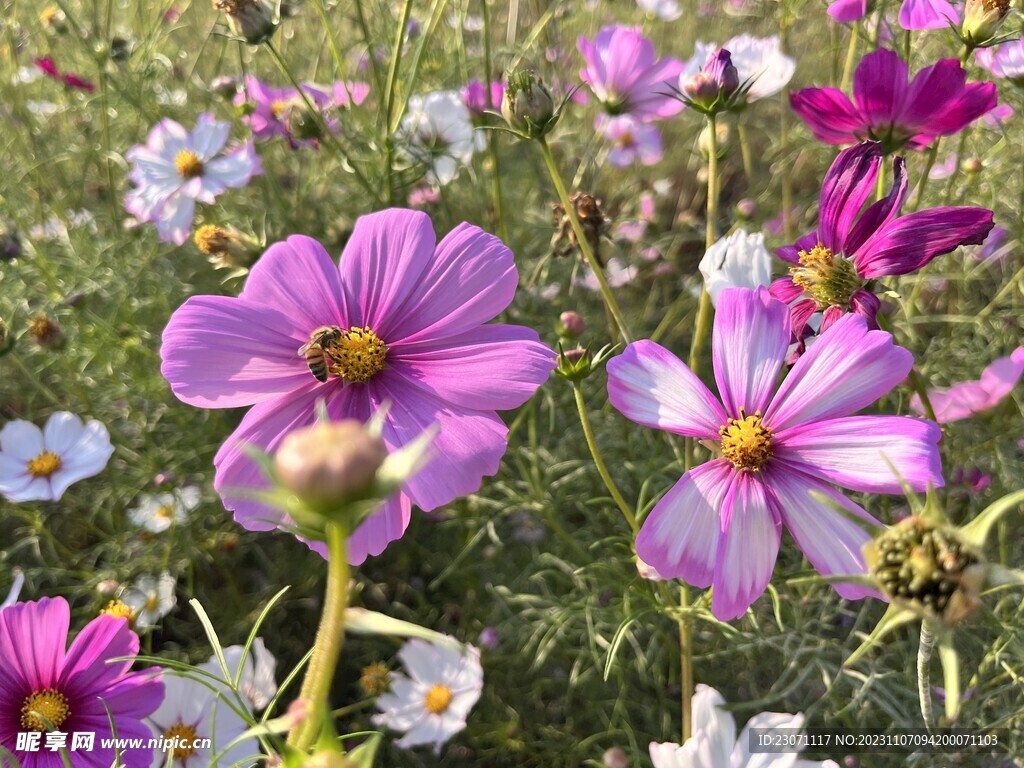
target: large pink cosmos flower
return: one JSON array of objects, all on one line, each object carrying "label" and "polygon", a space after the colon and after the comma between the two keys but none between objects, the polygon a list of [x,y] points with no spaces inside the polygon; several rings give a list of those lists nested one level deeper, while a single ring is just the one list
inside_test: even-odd
[{"label": "large pink cosmos flower", "polygon": [[937,137],[954,134],[995,107],[997,103],[997,89],[993,83],[966,83],[967,73],[956,59],[943,59],[919,72],[910,83],[907,65],[894,51],[880,49],[863,57],[855,72],[853,88],[854,103],[839,89],[829,87],[803,89],[790,95],[791,106],[820,141],[840,145],[869,139],[881,141],[887,154],[901,148],[923,149]]},{"label": "large pink cosmos flower", "polygon": [[[938,423],[947,423],[968,418],[998,405],[1013,389],[1024,374],[1024,347],[1018,347],[1011,355],[996,359],[984,369],[979,380],[964,381],[945,389],[929,389],[928,395]],[[912,409],[919,414],[924,414],[924,409],[919,396],[915,394],[910,403]]]},{"label": "large pink cosmos flower", "polygon": [[770,288],[773,296],[792,305],[794,331],[799,335],[813,312],[824,311],[823,331],[850,309],[863,316],[873,328],[880,300],[866,288],[874,277],[906,274],[963,245],[983,243],[994,223],[991,210],[973,207],[940,207],[899,215],[908,187],[903,157],[893,157],[893,185],[888,195],[860,212],[865,203],[872,197],[883,160],[880,144],[868,141],[842,151],[829,169],[821,186],[818,228],[775,253],[791,265],[791,276],[776,280]]},{"label": "large pink cosmos flower", "polygon": [[[139,640],[125,619],[102,615],[90,622],[67,649],[70,611],[64,598],[44,598],[36,602],[16,603],[0,612],[0,745],[15,755],[23,768],[58,768],[63,765],[60,753],[45,749],[47,727],[40,715],[68,737],[66,746],[71,749],[73,733],[95,733],[92,750],[80,749],[70,751],[75,768],[108,768],[115,760],[114,749],[102,747],[102,740],[112,738],[111,719],[120,738],[141,738],[146,745],[152,733],[142,720],[158,708],[165,692],[157,670],[128,672],[139,649]],[[123,749],[120,756],[127,768],[149,768],[152,752],[148,747]],[[17,750],[18,733],[39,732],[38,751]],[[128,660],[112,661],[125,656]]]},{"label": "large pink cosmos flower", "polygon": [[[392,450],[406,444],[436,422],[439,427],[431,462],[351,537],[349,558],[356,564],[379,552],[405,532],[413,503],[428,511],[478,489],[484,476],[495,474],[506,448],[507,427],[494,411],[518,407],[531,397],[555,366],[554,355],[530,328],[487,323],[511,303],[519,277],[511,251],[498,239],[469,224],[460,224],[437,245],[429,216],[420,212],[392,209],[359,218],[338,267],[316,240],[296,235],[271,247],[252,269],[240,297],[194,296],[174,313],[163,335],[162,372],[181,401],[203,408],[253,406],[215,457],[215,486],[242,526],[267,531],[285,522],[280,513],[241,496],[239,490],[263,485],[261,473],[241,449],[246,443],[271,452],[289,431],[314,422],[316,401],[323,398],[331,418],[368,419],[373,411],[390,402],[382,438]],[[326,382],[317,380],[298,351],[323,326],[337,327],[341,336],[333,344],[333,366]]]},{"label": "large pink cosmos flower", "polygon": [[628,113],[645,122],[670,117],[679,113],[685,105],[670,95],[684,67],[683,61],[668,57],[658,59],[652,43],[642,35],[639,28],[615,25],[602,28],[593,42],[581,36],[578,40],[578,48],[586,63],[580,74],[608,113],[614,115]]},{"label": "large pink cosmos flower", "polygon": [[[651,341],[635,342],[608,364],[610,402],[636,423],[711,442],[718,457],[687,472],[651,511],[636,541],[637,555],[666,578],[680,578],[701,589],[713,585],[712,611],[721,621],[739,617],[765,589],[771,577],[784,524],[813,566],[825,575],[864,573],[861,549],[870,536],[833,507],[838,506],[868,521],[878,522],[830,485],[871,493],[902,493],[900,477],[915,491],[944,484],[937,447],[941,432],[933,422],[898,416],[850,416],[892,390],[910,371],[914,359],[908,351],[893,345],[890,334],[869,330],[861,317],[848,314],[802,356],[776,391],[776,380],[787,353],[791,332],[789,310],[765,291],[738,288],[725,290],[719,297],[713,331],[713,362],[721,403],[680,359]],[[848,600],[875,594],[861,585],[837,584],[835,589]]]},{"label": "large pink cosmos flower", "polygon": [[[959,20],[958,11],[946,0],[903,0],[898,18],[901,27],[908,30],[943,29],[951,24],[957,24]],[[867,16],[869,0],[836,0],[829,5],[828,14],[838,22],[845,23],[859,20]]]}]

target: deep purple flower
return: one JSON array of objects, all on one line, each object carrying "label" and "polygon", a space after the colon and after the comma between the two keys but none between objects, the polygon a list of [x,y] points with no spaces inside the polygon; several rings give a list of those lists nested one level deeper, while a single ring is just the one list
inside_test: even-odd
[{"label": "deep purple flower", "polygon": [[818,139],[831,144],[847,144],[868,139],[881,141],[887,153],[903,148],[922,149],[937,137],[954,134],[995,107],[997,103],[997,89],[993,83],[966,83],[967,73],[956,59],[943,59],[919,72],[910,83],[907,66],[897,54],[890,50],[880,49],[863,57],[855,72],[853,88],[854,103],[839,89],[829,87],[804,89],[790,95],[791,106]]},{"label": "deep purple flower", "polygon": [[460,92],[461,98],[474,120],[482,120],[487,111],[500,111],[506,84],[502,81],[496,81],[491,83],[489,96],[491,101],[488,101],[488,90],[484,83],[478,80],[471,80]]},{"label": "deep purple flower", "polygon": [[728,50],[720,48],[709,52],[701,71],[688,77],[681,78],[680,88],[692,105],[710,111],[720,111],[728,108],[730,99],[739,88],[740,84],[737,68],[732,62],[731,55]]},{"label": "deep purple flower", "polygon": [[[776,383],[792,336],[789,310],[764,290],[735,289],[724,290],[718,301],[712,341],[715,379],[722,397],[720,402],[683,362],[652,341],[638,341],[607,363],[609,400],[625,416],[638,423],[708,442],[718,457],[685,473],[646,518],[636,542],[637,555],[667,578],[680,578],[701,589],[713,585],[712,611],[721,621],[740,617],[767,586],[778,554],[783,523],[814,567],[824,575],[864,573],[863,547],[870,535],[833,507],[875,523],[874,519],[831,485],[862,492],[902,494],[900,478],[916,491],[943,484],[937,444],[942,433],[934,422],[898,416],[851,416],[894,388],[909,373],[914,360],[908,351],[894,345],[890,334],[869,330],[861,317],[844,316],[801,357],[777,390]],[[876,594],[868,587],[838,583],[835,589],[848,600]]]},{"label": "deep purple flower", "polygon": [[629,113],[641,120],[648,121],[667,118],[681,111],[685,106],[670,95],[684,67],[681,61],[669,57],[658,59],[652,43],[642,35],[639,28],[613,25],[601,29],[593,42],[581,36],[578,40],[578,47],[586,62],[580,75],[601,102],[606,112],[613,115]]},{"label": "deep purple flower", "polygon": [[973,207],[938,207],[899,216],[908,186],[903,157],[893,157],[893,185],[888,195],[860,212],[872,195],[883,160],[880,144],[868,142],[843,150],[832,164],[821,186],[818,228],[775,253],[790,264],[791,276],[776,280],[771,287],[772,295],[792,305],[794,331],[801,333],[807,320],[815,311],[824,310],[823,331],[849,309],[863,316],[873,328],[880,300],[866,288],[870,280],[884,276],[906,274],[920,268],[939,255],[949,253],[960,246],[983,243],[993,225],[992,211]]},{"label": "deep purple flower", "polygon": [[[929,389],[928,395],[938,423],[947,423],[965,419],[994,407],[1013,390],[1024,374],[1024,347],[1018,347],[1011,355],[997,359],[984,369],[979,380],[964,381],[945,389]],[[915,413],[924,414],[924,409],[919,396],[915,394],[910,404]]]},{"label": "deep purple flower", "polygon": [[[165,692],[157,670],[128,672],[139,649],[139,640],[125,619],[102,614],[87,625],[67,648],[70,609],[64,598],[44,598],[35,602],[17,603],[0,611],[0,745],[15,755],[23,768],[56,768],[62,765],[60,754],[45,748],[45,732],[49,730],[40,715],[68,737],[68,748],[73,733],[95,733],[92,750],[80,749],[72,752],[75,768],[108,768],[115,760],[114,749],[102,746],[102,740],[112,738],[111,719],[120,738],[141,738],[146,746],[151,732],[142,720],[159,707]],[[121,758],[127,768],[149,768],[153,750],[145,747],[122,749]],[[38,733],[37,752],[16,749],[18,733]]]},{"label": "deep purple flower", "polygon": [[[429,216],[420,212],[392,209],[359,218],[338,266],[317,241],[299,235],[272,246],[254,266],[240,297],[194,296],[174,313],[163,335],[162,372],[181,401],[204,408],[253,406],[215,457],[215,486],[239,522],[251,530],[269,530],[284,522],[280,513],[244,497],[241,491],[264,484],[259,468],[241,450],[247,443],[271,452],[289,431],[314,422],[316,400],[323,399],[332,420],[347,418],[368,419],[372,412],[390,403],[382,437],[391,450],[404,445],[435,423],[440,427],[431,461],[407,486],[355,532],[349,544],[353,564],[378,553],[405,532],[413,503],[429,511],[479,488],[483,477],[495,474],[506,448],[507,427],[494,411],[518,407],[531,397],[555,366],[554,355],[529,328],[487,323],[508,306],[519,283],[512,252],[498,239],[469,224],[459,225],[437,245]],[[340,336],[326,347],[329,369],[322,383],[298,351],[323,326],[335,327]]]},{"label": "deep purple flower", "polygon": [[[899,13],[898,20],[901,26],[908,30],[941,29],[948,27],[950,23],[956,24],[959,20],[959,16],[955,8],[945,0],[904,0]],[[829,5],[828,12],[831,17],[842,24],[863,19],[868,13],[869,0],[836,0]]]}]

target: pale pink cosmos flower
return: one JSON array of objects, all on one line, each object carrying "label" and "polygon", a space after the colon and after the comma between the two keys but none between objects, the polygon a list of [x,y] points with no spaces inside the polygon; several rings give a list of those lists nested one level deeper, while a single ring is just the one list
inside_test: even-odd
[{"label": "pale pink cosmos flower", "polygon": [[[965,381],[944,389],[928,389],[929,400],[939,423],[947,423],[965,419],[995,407],[1012,391],[1024,373],[1024,346],[1017,348],[1011,355],[997,359],[983,370],[980,380]],[[911,407],[916,413],[923,414],[924,409],[919,396],[915,394],[911,401]]]},{"label": "pale pink cosmos flower", "polygon": [[613,145],[608,154],[608,162],[617,167],[627,167],[639,162],[644,165],[653,165],[659,162],[663,155],[660,131],[655,126],[643,123],[631,115],[626,114],[599,119],[595,129]]}]

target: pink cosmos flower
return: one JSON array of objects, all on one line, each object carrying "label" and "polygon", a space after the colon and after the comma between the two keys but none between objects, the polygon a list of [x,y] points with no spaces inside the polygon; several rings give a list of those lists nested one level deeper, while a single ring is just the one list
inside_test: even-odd
[{"label": "pink cosmos flower", "polygon": [[[512,252],[498,239],[469,224],[460,224],[437,245],[429,216],[421,212],[393,209],[359,218],[338,266],[315,240],[297,235],[272,246],[253,267],[240,297],[194,296],[174,313],[163,335],[162,372],[181,401],[204,408],[253,406],[215,457],[215,487],[243,527],[265,531],[286,523],[278,512],[244,497],[240,491],[264,484],[259,468],[241,450],[246,443],[271,452],[289,431],[314,422],[316,400],[324,400],[331,419],[366,418],[390,402],[382,437],[391,450],[406,444],[435,422],[439,427],[430,464],[352,535],[349,550],[353,564],[377,554],[406,531],[413,503],[429,511],[479,488],[483,477],[495,474],[506,447],[507,428],[494,411],[519,407],[530,398],[555,366],[554,355],[528,327],[487,323],[510,305],[519,281]],[[336,327],[339,337],[324,350],[331,365],[322,383],[298,351],[323,326]]]},{"label": "pink cosmos flower", "polygon": [[[641,424],[709,442],[718,457],[687,472],[655,507],[644,522],[636,543],[637,555],[667,578],[680,578],[701,589],[713,585],[712,613],[722,621],[740,617],[765,589],[771,577],[784,524],[813,566],[824,575],[864,573],[861,547],[870,536],[833,507],[875,523],[874,518],[835,489],[832,484],[854,491],[901,494],[900,477],[916,490],[943,485],[938,449],[940,429],[930,421],[894,416],[851,416],[889,392],[909,373],[914,359],[908,351],[894,345],[890,334],[871,330],[857,314],[844,317],[799,359],[776,391],[776,384],[792,335],[789,310],[765,291],[739,288],[724,290],[718,300],[712,340],[714,371],[721,401],[673,354],[651,341],[635,342],[608,364],[610,402],[629,419]],[[867,587],[837,583],[836,590],[848,600],[875,594]]]},{"label": "pink cosmos flower", "polygon": [[471,80],[460,92],[461,98],[473,119],[477,121],[483,119],[487,111],[500,111],[505,88],[505,83],[501,81],[492,82],[490,88],[490,102],[488,102],[488,90],[484,83],[478,80]]},{"label": "pink cosmos flower", "polygon": [[[23,768],[54,768],[63,764],[59,753],[45,748],[46,720],[69,737],[66,747],[72,747],[70,734],[89,732],[95,734],[91,750],[80,748],[72,753],[76,768],[107,768],[115,761],[114,748],[103,747],[101,741],[112,737],[111,719],[120,738],[142,738],[145,746],[151,733],[142,720],[159,706],[165,692],[157,670],[129,672],[132,660],[113,661],[122,657],[136,657],[140,643],[125,619],[102,615],[89,622],[67,649],[70,614],[68,603],[62,598],[44,598],[35,602],[17,603],[0,611],[0,732],[0,745],[15,756]],[[127,768],[148,768],[153,751],[147,748],[122,749],[121,758]],[[18,749],[18,733],[37,734],[37,751]]]},{"label": "pink cosmos flower", "polygon": [[880,141],[887,154],[905,146],[911,149],[923,149],[937,137],[954,134],[995,107],[997,102],[997,89],[993,83],[966,83],[967,73],[956,59],[944,59],[920,71],[910,82],[907,66],[897,54],[890,50],[880,49],[863,57],[855,72],[853,88],[854,103],[839,89],[829,87],[804,89],[789,95],[792,107],[819,140],[832,144],[846,144],[869,139]]},{"label": "pink cosmos flower", "polygon": [[[235,95],[234,102],[236,106],[250,105],[251,110],[242,120],[248,125],[256,139],[265,140],[277,137],[292,138],[288,124],[289,115],[293,107],[305,108],[305,103],[299,91],[293,88],[274,88],[251,76],[246,76],[243,89]],[[319,110],[324,110],[331,101],[331,96],[323,90],[304,84],[303,89],[310,100]]]},{"label": "pink cosmos flower", "polygon": [[882,276],[907,274],[924,266],[937,256],[951,252],[962,245],[983,243],[993,225],[992,211],[973,207],[940,207],[899,215],[908,187],[903,157],[893,157],[893,185],[888,195],[860,212],[872,195],[883,160],[880,144],[868,141],[840,152],[823,180],[820,198],[818,228],[791,245],[780,249],[775,254],[791,264],[791,276],[775,280],[770,291],[777,298],[792,305],[794,331],[801,333],[808,318],[816,311],[824,310],[823,331],[848,310],[861,314],[872,328],[881,301],[867,289],[871,280]]},{"label": "pink cosmos flower", "polygon": [[976,60],[977,64],[988,71],[996,78],[1007,79],[1019,84],[1024,84],[1024,39],[1008,42],[998,46],[981,49],[976,54]]},{"label": "pink cosmos flower", "polygon": [[[997,359],[983,370],[980,380],[961,382],[945,389],[928,389],[929,400],[939,423],[948,423],[968,418],[998,405],[1014,388],[1024,373],[1024,347],[1018,347],[1011,355]],[[915,394],[910,403],[912,410],[923,415],[924,409],[919,396]]]},{"label": "pink cosmos flower", "polygon": [[[909,30],[938,29],[947,28],[950,23],[957,24],[960,18],[957,11],[947,0],[904,0],[899,13],[898,20],[902,28]],[[868,10],[869,0],[836,0],[829,5],[828,14],[838,22],[845,23],[856,21],[866,17]]]},{"label": "pink cosmos flower", "polygon": [[593,42],[581,36],[578,40],[578,49],[586,61],[580,75],[610,115],[628,113],[645,122],[670,117],[680,112],[685,106],[670,95],[672,87],[676,85],[684,66],[681,61],[669,57],[658,59],[652,43],[640,33],[640,28],[615,25],[602,28]]},{"label": "pink cosmos flower", "polygon": [[134,164],[129,176],[135,186],[127,196],[126,209],[141,221],[154,222],[161,240],[182,245],[190,234],[196,201],[212,204],[217,196],[228,188],[245,186],[253,176],[263,172],[251,140],[226,153],[222,153],[230,132],[230,123],[214,121],[212,115],[203,113],[198,119],[195,129],[190,132],[173,120],[164,118],[151,131],[146,144],[132,147],[124,156]]},{"label": "pink cosmos flower", "polygon": [[659,162],[663,155],[660,131],[654,126],[643,123],[631,115],[625,114],[612,117],[600,118],[595,127],[602,136],[613,144],[608,155],[608,162],[617,167],[627,167],[638,161],[644,165],[653,165]]}]

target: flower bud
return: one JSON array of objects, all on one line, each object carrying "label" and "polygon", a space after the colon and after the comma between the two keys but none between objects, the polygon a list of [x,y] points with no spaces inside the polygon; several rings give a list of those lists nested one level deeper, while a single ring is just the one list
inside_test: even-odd
[{"label": "flower bud", "polygon": [[628,756],[620,747],[613,747],[606,750],[602,756],[602,765],[606,768],[628,768],[629,764]]},{"label": "flower bud", "polygon": [[251,44],[258,44],[269,40],[277,28],[278,21],[275,17],[274,5],[266,0],[212,0],[214,9],[224,11],[228,18],[228,23],[232,33]]},{"label": "flower bud", "polygon": [[509,126],[525,138],[541,138],[551,129],[556,121],[553,98],[550,92],[540,79],[530,70],[518,70],[509,76],[501,107],[502,114]]},{"label": "flower bud", "polygon": [[313,508],[336,508],[368,497],[373,491],[377,473],[389,453],[382,440],[374,436],[358,420],[343,420],[336,422],[323,422],[290,433],[282,442],[274,458],[274,467],[281,484]]},{"label": "flower bud", "polygon": [[751,198],[744,198],[736,203],[736,214],[743,219],[750,220],[757,216],[759,210],[757,202]]},{"label": "flower bud", "polygon": [[229,268],[248,267],[260,253],[260,244],[253,238],[244,235],[232,227],[224,227],[208,224],[198,228],[194,236],[194,241],[198,249],[209,257],[210,262],[217,268]]},{"label": "flower bud", "polygon": [[961,167],[965,173],[972,174],[979,173],[983,168],[983,163],[978,157],[969,157],[964,159]]},{"label": "flower bud", "polygon": [[62,346],[65,339],[63,330],[58,322],[44,315],[39,315],[28,321],[28,334],[39,346],[48,349],[56,349]]},{"label": "flower bud", "polygon": [[740,85],[738,72],[731,60],[731,54],[726,49],[719,49],[710,53],[702,70],[683,84],[682,90],[686,95],[691,106],[706,112],[717,112],[728,108],[730,99],[738,90]]},{"label": "flower bud", "polygon": [[587,324],[583,317],[574,311],[568,311],[561,313],[559,320],[559,335],[569,338],[576,338],[583,334],[587,328]]},{"label": "flower bud", "polygon": [[1010,10],[1010,0],[967,0],[964,12],[964,19],[961,31],[965,40],[972,45],[980,45],[992,39],[1002,25]]}]

